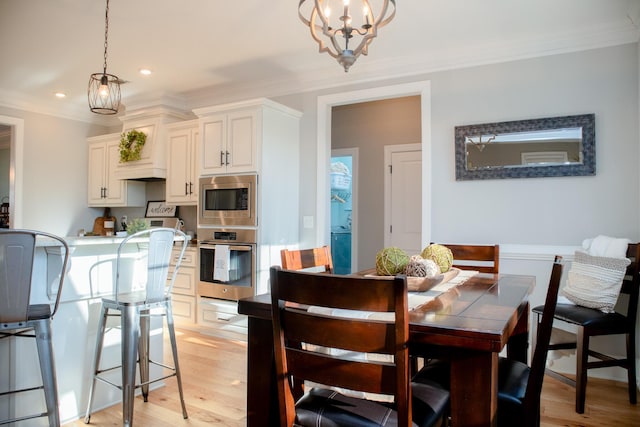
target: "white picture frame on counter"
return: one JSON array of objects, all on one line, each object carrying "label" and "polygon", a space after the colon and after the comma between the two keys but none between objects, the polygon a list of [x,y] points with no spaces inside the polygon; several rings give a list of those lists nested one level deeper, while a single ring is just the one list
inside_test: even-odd
[{"label": "white picture frame on counter", "polygon": [[164,200],[162,201],[148,201],[146,211],[145,217],[149,218],[160,217],[177,217],[177,205],[167,205]]}]

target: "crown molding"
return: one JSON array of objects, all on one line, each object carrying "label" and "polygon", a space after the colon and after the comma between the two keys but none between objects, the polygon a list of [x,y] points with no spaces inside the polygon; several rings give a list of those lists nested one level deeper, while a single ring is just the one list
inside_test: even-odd
[{"label": "crown molding", "polygon": [[341,78],[336,78],[335,62],[328,60],[326,67],[310,72],[300,73],[294,79],[289,76],[283,76],[276,79],[251,82],[241,82],[200,89],[184,93],[192,108],[210,105],[213,98],[217,104],[245,98],[282,96],[298,93],[327,90],[340,87],[415,76],[436,72],[522,60],[636,43],[640,40],[640,30],[631,17],[625,25],[589,29],[589,31],[573,32],[557,35],[552,39],[542,36],[532,39],[511,40],[507,43],[502,42],[479,45],[464,46],[457,49],[444,49],[420,56],[414,55],[395,57],[389,59],[369,57],[361,59],[360,66],[353,66],[348,73],[341,73]]},{"label": "crown molding", "polygon": [[554,34],[553,38],[542,36],[536,38],[520,39],[477,45],[462,46],[457,49],[444,49],[423,55],[410,55],[392,58],[366,57],[348,73],[343,73],[337,78],[335,63],[327,58],[327,66],[319,69],[284,75],[277,78],[251,81],[241,81],[174,94],[165,93],[147,94],[130,98],[117,115],[102,116],[91,113],[85,104],[78,102],[74,103],[56,100],[31,99],[19,93],[0,90],[0,106],[12,108],[106,126],[118,126],[128,111],[144,109],[150,106],[167,106],[177,111],[188,112],[193,109],[245,99],[283,96],[306,92],[327,90],[347,86],[415,76],[444,71],[589,50],[639,42],[640,38],[640,6],[630,8],[626,21],[619,25],[593,28],[583,31]]}]

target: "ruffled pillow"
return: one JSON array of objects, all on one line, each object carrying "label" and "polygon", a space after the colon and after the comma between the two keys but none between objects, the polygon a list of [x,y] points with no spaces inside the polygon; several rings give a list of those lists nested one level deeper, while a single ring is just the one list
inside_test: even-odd
[{"label": "ruffled pillow", "polygon": [[576,251],[574,260],[568,274],[567,282],[561,293],[574,303],[581,306],[598,309],[606,313],[613,313],[614,309],[626,271],[627,266],[631,263],[628,258],[616,258],[593,256],[580,251]]}]

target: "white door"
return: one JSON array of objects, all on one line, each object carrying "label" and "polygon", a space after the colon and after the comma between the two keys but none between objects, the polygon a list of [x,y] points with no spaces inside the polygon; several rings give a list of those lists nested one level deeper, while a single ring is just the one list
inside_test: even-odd
[{"label": "white door", "polygon": [[422,250],[421,229],[422,220],[421,197],[422,193],[421,178],[422,161],[420,144],[385,146],[385,247],[394,246],[401,248],[409,255],[419,254]]}]

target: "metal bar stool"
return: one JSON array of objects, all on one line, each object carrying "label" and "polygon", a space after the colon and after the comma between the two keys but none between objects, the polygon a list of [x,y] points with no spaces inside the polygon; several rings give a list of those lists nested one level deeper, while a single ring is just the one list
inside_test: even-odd
[{"label": "metal bar stool", "polygon": [[[60,237],[40,231],[15,229],[13,230],[0,230],[0,339],[11,337],[27,337],[36,339],[39,362],[43,386],[14,389],[0,393],[1,397],[42,389],[45,397],[46,411],[29,415],[14,415],[12,419],[0,420],[1,425],[47,416],[50,426],[60,426],[57,384],[53,350],[51,321],[58,308],[69,255],[68,244]],[[49,290],[56,293],[53,309],[50,304],[30,304],[33,266],[37,238],[53,239],[55,245],[64,247],[64,252],[59,272],[53,272],[57,286]]]},{"label": "metal bar stool", "polygon": [[[184,401],[172,312],[171,291],[188,242],[185,233],[171,228],[157,228],[138,232],[129,236],[122,241],[117,250],[115,289],[113,296],[103,298],[99,322],[92,380],[84,423],[89,423],[96,380],[115,386],[122,390],[123,426],[131,426],[133,422],[134,395],[136,388],[141,388],[144,401],[148,400],[148,389],[150,384],[175,376],[177,380],[183,416],[188,417]],[[163,316],[166,320],[171,342],[174,366],[169,366],[149,359],[150,316]],[[99,369],[108,316],[120,316],[121,340],[121,366]],[[182,248],[169,281],[169,269],[174,241],[181,239]],[[149,379],[149,367],[150,363],[172,372],[159,378]],[[118,369],[122,369],[121,384],[115,383],[102,374]],[[136,385],[136,364],[139,364],[140,376],[140,383]],[[130,267],[128,281],[123,277],[127,274],[125,264]],[[137,249],[132,255],[130,251],[132,245],[136,245]],[[114,315],[110,311],[119,312]]]}]

